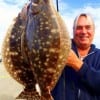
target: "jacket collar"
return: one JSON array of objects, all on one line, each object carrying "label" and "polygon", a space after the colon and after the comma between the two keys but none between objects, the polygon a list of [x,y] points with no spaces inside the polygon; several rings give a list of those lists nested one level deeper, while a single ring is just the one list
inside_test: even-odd
[{"label": "jacket collar", "polygon": [[[73,40],[72,38],[72,48],[75,52],[77,55],[78,56],[77,46],[76,45],[74,41]],[[94,44],[91,44],[91,49],[90,47],[89,53],[96,52],[97,50]]]}]

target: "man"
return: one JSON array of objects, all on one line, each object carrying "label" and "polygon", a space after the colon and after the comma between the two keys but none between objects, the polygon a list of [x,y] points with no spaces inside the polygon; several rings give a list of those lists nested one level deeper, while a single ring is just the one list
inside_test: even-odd
[{"label": "man", "polygon": [[54,100],[100,100],[100,49],[97,49],[93,43],[92,45],[93,37],[94,39],[95,30],[95,26],[93,20],[90,15],[83,13],[76,17],[76,18],[74,22],[73,29],[73,30],[72,49],[67,60],[67,63],[65,68],[62,73],[61,77],[59,79],[57,84],[53,90],[52,93],[53,98],[54,96]]}]

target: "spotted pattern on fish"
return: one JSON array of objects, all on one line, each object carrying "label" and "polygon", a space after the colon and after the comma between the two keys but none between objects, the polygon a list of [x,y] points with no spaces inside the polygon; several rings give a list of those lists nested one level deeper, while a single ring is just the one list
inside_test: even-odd
[{"label": "spotted pattern on fish", "polygon": [[[3,48],[3,58],[4,64],[7,70],[13,78],[23,85],[25,86],[25,88],[22,92],[22,93],[17,97],[22,99],[24,98],[28,100],[53,100],[53,99],[50,92],[55,86],[64,68],[70,49],[71,45],[70,38],[62,19],[58,12],[57,12],[53,6],[52,0],[31,0],[31,3],[29,4],[28,11],[27,20],[21,19],[19,15],[14,22],[15,22],[10,28],[8,31],[4,41]],[[40,88],[40,94],[37,92],[35,86],[37,84],[38,84]]]},{"label": "spotted pattern on fish", "polygon": [[54,88],[63,69],[64,69],[65,63],[67,59],[68,53],[70,49],[70,41],[68,33],[64,24],[60,16],[53,7],[52,4],[53,3],[49,0],[42,0],[36,5],[42,10],[37,10],[41,12],[36,13],[36,9],[34,14],[34,10],[31,8],[35,8],[37,6],[35,5],[33,0],[30,6],[28,13],[28,21],[25,34],[24,34],[22,38],[24,38],[23,41],[24,39],[23,45],[25,45],[27,49],[26,54],[27,56],[28,54],[28,58],[31,65],[31,67],[34,73],[35,79],[37,79],[37,81],[40,87],[42,97],[43,96],[49,100],[50,96],[50,91]]},{"label": "spotted pattern on fish", "polygon": [[2,53],[3,58],[3,62],[5,66],[5,67],[9,73],[14,79],[26,87],[24,88],[27,89],[31,91],[33,90],[37,91],[35,89],[35,86],[32,84],[36,84],[36,80],[34,80],[34,76],[32,71],[30,67],[30,64],[26,62],[22,54],[21,53],[21,36],[25,29],[25,27],[26,21],[22,19],[21,18],[19,13],[18,17],[16,17],[13,21],[12,26],[11,24],[6,34],[6,36],[3,42]]}]

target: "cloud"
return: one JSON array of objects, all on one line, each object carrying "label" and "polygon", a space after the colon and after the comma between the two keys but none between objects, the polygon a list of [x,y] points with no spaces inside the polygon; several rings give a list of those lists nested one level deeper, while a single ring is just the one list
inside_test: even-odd
[{"label": "cloud", "polygon": [[18,6],[16,7],[21,8],[25,2],[26,3],[30,1],[28,0],[2,0],[6,5],[13,6]]},{"label": "cloud", "polygon": [[11,5],[13,5],[17,4],[17,0],[12,0],[14,1],[8,0],[4,0],[4,3]]}]

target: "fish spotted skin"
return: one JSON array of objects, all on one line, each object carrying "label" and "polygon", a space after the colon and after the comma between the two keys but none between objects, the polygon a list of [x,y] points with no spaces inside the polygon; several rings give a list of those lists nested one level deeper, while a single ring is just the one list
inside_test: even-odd
[{"label": "fish spotted skin", "polygon": [[[14,79],[23,85],[24,85],[25,88],[17,98],[19,99],[32,100],[53,100],[52,96],[51,96],[50,92],[55,86],[61,74],[62,70],[63,70],[68,56],[71,46],[70,38],[65,26],[61,17],[58,13],[53,6],[52,0],[31,0],[31,3],[29,4],[28,11],[28,15],[27,20],[23,18],[23,20],[19,14],[15,21],[14,22],[10,27],[7,32],[5,39],[4,39],[2,52],[3,54],[3,61],[5,66],[7,70]],[[37,84],[38,84],[40,88],[41,95],[37,92],[35,86]]]},{"label": "fish spotted skin", "polygon": [[27,59],[28,58],[31,65],[31,68],[38,83],[41,91],[41,95],[47,99],[48,100],[53,100],[49,98],[52,98],[50,92],[55,86],[60,76],[63,69],[64,69],[65,63],[67,59],[70,49],[70,39],[68,33],[64,24],[62,21],[62,19],[58,13],[56,11],[53,6],[52,0],[38,0],[40,2],[35,2],[36,0],[31,0],[31,3],[28,10],[28,15],[27,22],[26,31],[22,38],[23,38],[23,45],[25,45],[26,46],[24,50],[26,50]]},{"label": "fish spotted skin", "polygon": [[21,18],[19,14],[18,17],[16,17],[13,21],[12,26],[11,24],[6,34],[6,36],[3,42],[2,53],[3,58],[3,62],[7,70],[12,77],[17,81],[23,85],[27,88],[30,89],[34,89],[34,85],[32,84],[36,84],[36,80],[34,80],[34,76],[32,71],[30,67],[30,64],[26,62],[21,52],[21,36],[24,31],[25,31],[25,27],[26,21],[22,19]]}]

